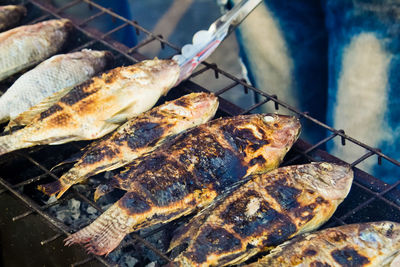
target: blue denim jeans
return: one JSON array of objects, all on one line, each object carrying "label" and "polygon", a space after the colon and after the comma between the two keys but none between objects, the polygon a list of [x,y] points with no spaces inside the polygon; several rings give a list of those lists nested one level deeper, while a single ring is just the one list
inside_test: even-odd
[{"label": "blue denim jeans", "polygon": [[[400,161],[400,0],[298,0],[294,1],[264,0],[263,4],[256,9],[242,24],[237,31],[242,57],[247,69],[251,82],[257,87],[269,93],[274,94],[303,111],[337,129],[342,129],[349,135],[373,147],[381,148],[383,153]],[[377,158],[371,158],[356,166],[369,172],[388,183],[395,183],[400,177],[400,168],[383,159],[383,166],[377,166]],[[363,149],[348,142],[342,147],[339,137],[327,143],[325,148],[334,155],[351,163],[367,152]],[[320,141],[328,134],[325,130],[310,123],[303,124],[305,139],[313,143]]]}]

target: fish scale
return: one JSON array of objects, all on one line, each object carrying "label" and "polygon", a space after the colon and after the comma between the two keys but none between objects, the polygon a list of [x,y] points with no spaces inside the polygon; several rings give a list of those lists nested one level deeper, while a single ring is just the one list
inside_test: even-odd
[{"label": "fish scale", "polygon": [[36,115],[45,108],[50,106],[65,94],[74,86],[81,83],[105,69],[111,62],[113,57],[111,53],[106,51],[95,51],[84,49],[82,51],[54,56],[46,60],[30,71],[27,72],[17,79],[13,84],[0,99],[0,121],[11,120],[10,126],[28,124],[32,119]]},{"label": "fish scale", "polygon": [[0,81],[20,71],[28,68],[53,55],[61,49],[73,27],[71,22],[67,19],[61,19],[57,20],[48,20],[32,25],[21,26],[5,32],[0,33]]},{"label": "fish scale", "polygon": [[[115,186],[128,191],[124,196],[90,225],[67,238],[66,244],[81,243],[85,244],[89,252],[101,255],[109,253],[118,245],[127,233],[159,223],[165,223],[193,212],[204,207],[209,204],[226,189],[243,178],[253,173],[270,170],[276,168],[299,135],[300,124],[297,118],[288,116],[273,114],[254,114],[218,119],[191,129],[180,134],[162,145],[158,149],[135,160],[113,177],[110,186]],[[254,155],[263,156],[266,160],[253,165],[248,165]],[[233,140],[240,141],[241,146],[234,146],[225,139],[224,132]],[[250,136],[249,132],[240,129],[256,129],[264,134]],[[258,143],[258,151],[249,148]],[[271,142],[265,143],[265,138]],[[274,147],[272,154],[270,147]]]}]

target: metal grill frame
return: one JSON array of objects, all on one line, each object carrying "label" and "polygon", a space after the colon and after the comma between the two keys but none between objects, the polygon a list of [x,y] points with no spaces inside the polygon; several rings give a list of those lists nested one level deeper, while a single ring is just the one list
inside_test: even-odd
[{"label": "metal grill frame", "polygon": [[[379,200],[391,207],[400,215],[400,194],[397,188],[400,184],[400,180],[392,185],[388,185],[355,167],[360,163],[371,156],[377,156],[379,166],[382,160],[386,160],[400,168],[400,162],[382,153],[380,149],[371,147],[347,135],[344,130],[337,130],[315,119],[309,115],[287,104],[275,95],[269,94],[250,85],[245,81],[234,76],[221,69],[215,64],[205,62],[184,82],[178,87],[185,92],[204,91],[208,92],[209,90],[194,83],[191,79],[207,71],[215,72],[215,79],[223,76],[232,82],[228,85],[214,93],[220,97],[220,111],[228,116],[251,113],[250,112],[272,100],[276,110],[284,108],[313,123],[327,130],[332,134],[315,144],[310,144],[300,139],[293,147],[294,154],[285,160],[284,165],[288,165],[302,158],[311,161],[318,161],[325,160],[331,162],[343,163],[343,161],[320,149],[325,143],[334,138],[340,138],[343,146],[349,141],[369,151],[350,164],[355,172],[355,179],[353,183],[353,188],[365,191],[370,198],[339,216],[334,216],[324,227],[346,224],[346,220],[359,211],[365,208],[375,200]],[[72,17],[68,17],[73,23],[76,29],[88,37],[88,41],[71,51],[87,48],[98,42],[116,52],[118,57],[123,57],[134,63],[146,59],[136,50],[153,42],[159,42],[162,48],[167,46],[180,53],[180,48],[164,39],[162,35],[156,35],[140,26],[137,21],[131,21],[117,14],[110,9],[105,8],[91,0],[73,0],[61,7],[57,8],[49,4],[44,0],[25,0],[22,4],[33,5],[45,14],[34,19],[27,23],[32,24],[52,17],[57,18],[65,18],[64,11],[81,3],[85,3],[98,12],[82,21],[77,21]],[[0,176],[0,194],[9,192],[26,205],[30,210],[13,218],[13,220],[19,220],[33,213],[40,215],[49,225],[56,228],[59,233],[40,243],[44,245],[72,232],[77,229],[71,229],[67,226],[46,212],[49,207],[59,204],[73,197],[85,202],[100,212],[104,212],[100,207],[73,188],[71,194],[51,204],[40,206],[28,196],[19,193],[17,189],[23,186],[39,181],[48,175],[55,179],[59,178],[54,173],[31,157],[25,150],[12,153],[26,159],[44,172],[40,175],[26,180],[17,184],[12,185]],[[250,107],[243,109],[221,97],[220,95],[239,85],[244,87],[245,93],[252,92],[257,96],[258,102]],[[147,38],[130,48],[107,38],[112,34],[126,27],[133,27],[137,35],[145,34]],[[85,25],[92,20],[99,18],[105,19],[106,15],[114,21],[122,22],[122,24],[103,34],[99,35],[91,29],[87,29]],[[125,247],[135,242],[139,242],[151,250],[164,261],[170,261],[167,255],[148,242],[145,238],[163,229],[163,226],[142,236],[135,233],[130,234],[134,241],[130,242],[123,242],[120,246]],[[84,260],[71,265],[78,266],[93,260],[97,260],[106,266],[116,265],[105,257],[90,255]]]}]

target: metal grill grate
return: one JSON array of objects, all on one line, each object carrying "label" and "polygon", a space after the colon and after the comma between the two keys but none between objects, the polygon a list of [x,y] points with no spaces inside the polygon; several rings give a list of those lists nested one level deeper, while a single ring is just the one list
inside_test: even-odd
[{"label": "metal grill grate", "polygon": [[[271,95],[251,86],[244,81],[222,70],[215,64],[203,63],[201,67],[186,81],[176,88],[172,89],[168,97],[174,98],[193,91],[212,91],[192,82],[193,78],[213,71],[215,79],[224,79],[227,85],[213,92],[220,97],[220,109],[217,115],[222,116],[231,116],[253,112],[262,105],[273,105],[276,110],[284,109],[298,115],[303,121],[307,121],[330,132],[328,137],[314,144],[299,140],[285,159],[284,165],[326,160],[332,162],[343,162],[322,150],[325,144],[335,138],[340,138],[343,145],[350,142],[366,149],[367,153],[351,163],[355,172],[355,178],[352,189],[347,199],[340,206],[332,218],[324,227],[340,225],[348,223],[383,220],[390,220],[400,222],[400,192],[397,188],[400,181],[392,185],[388,185],[355,167],[360,163],[372,156],[376,156],[379,165],[383,159],[400,168],[400,163],[384,154],[380,150],[369,146],[345,134],[343,130],[334,129],[313,118],[306,113],[302,112],[280,100],[276,95]],[[179,52],[180,48],[165,40],[162,35],[156,35],[143,28],[135,21],[128,20],[90,0],[76,0],[68,2],[65,6],[56,8],[44,0],[28,0],[23,2],[28,9],[28,15],[22,23],[27,24],[32,24],[46,19],[67,17],[71,19],[76,29],[77,35],[64,52],[80,50],[84,48],[105,49],[113,51],[117,58],[117,65],[134,63],[146,58],[137,51],[157,41],[165,49],[169,49],[174,53]],[[37,184],[50,177],[58,180],[57,171],[50,171],[51,167],[55,165],[84,146],[88,142],[78,142],[68,146],[62,146],[62,155],[54,156],[54,147],[40,147],[11,153],[0,158],[0,183],[2,187],[0,194],[8,192],[28,206],[29,211],[14,217],[13,220],[22,220],[28,216],[35,213],[41,216],[52,228],[56,228],[57,234],[41,242],[43,246],[55,240],[78,230],[63,223],[47,211],[50,207],[61,204],[69,199],[74,198],[86,203],[98,211],[103,212],[100,206],[90,200],[73,187],[71,192],[58,201],[44,205],[37,200],[34,195],[22,189],[28,186]],[[170,261],[169,257],[145,239],[169,225],[175,227],[174,222],[158,228],[140,236],[136,233],[130,234],[132,240],[121,243],[120,248],[131,248],[133,244],[141,244],[158,255],[160,264]],[[241,89],[247,94],[250,92],[256,96],[257,102],[249,106],[240,107],[223,98],[225,92]],[[138,44],[131,48],[114,41],[113,34],[127,27],[132,29],[141,39]],[[68,10],[79,5],[84,5],[94,11],[94,15],[83,19],[78,19],[68,15]],[[105,33],[100,33],[88,26],[92,20],[111,20],[115,26]],[[72,264],[72,266],[81,265],[93,260],[97,260],[106,266],[111,266],[116,264],[106,257],[94,256],[89,256],[85,260]],[[9,86],[7,82],[0,85],[2,91]],[[21,171],[21,165],[32,171],[27,172]],[[12,4],[21,2],[20,1],[5,1]],[[43,154],[52,156],[43,158]]]}]

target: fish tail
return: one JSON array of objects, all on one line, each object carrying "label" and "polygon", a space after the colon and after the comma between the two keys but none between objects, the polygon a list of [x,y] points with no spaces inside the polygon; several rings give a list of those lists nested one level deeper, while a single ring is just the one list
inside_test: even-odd
[{"label": "fish tail", "polygon": [[49,196],[53,196],[53,195],[57,194],[57,198],[61,197],[62,195],[69,187],[65,189],[62,188],[64,188],[60,181],[58,179],[57,181],[41,185],[40,184],[37,188],[44,193]]},{"label": "fish tail", "polygon": [[25,130],[24,132],[25,128],[15,132],[9,135],[1,136],[0,139],[0,155],[2,155],[16,150],[33,146],[35,144],[28,142],[24,142],[21,137],[24,136]]},{"label": "fish tail", "polygon": [[113,250],[114,250],[123,239],[130,231],[133,225],[133,220],[129,220],[129,216],[120,208],[117,202],[112,206],[92,223],[86,227],[65,239],[65,245],[69,246],[73,244],[83,244],[85,247],[88,253],[99,255],[109,254]]},{"label": "fish tail", "polygon": [[57,193],[56,198],[60,198],[71,186],[85,179],[83,178],[85,177],[81,177],[77,172],[75,168],[73,168],[63,175],[56,181],[38,186],[38,190],[39,190],[46,194],[50,196],[56,195]]}]

